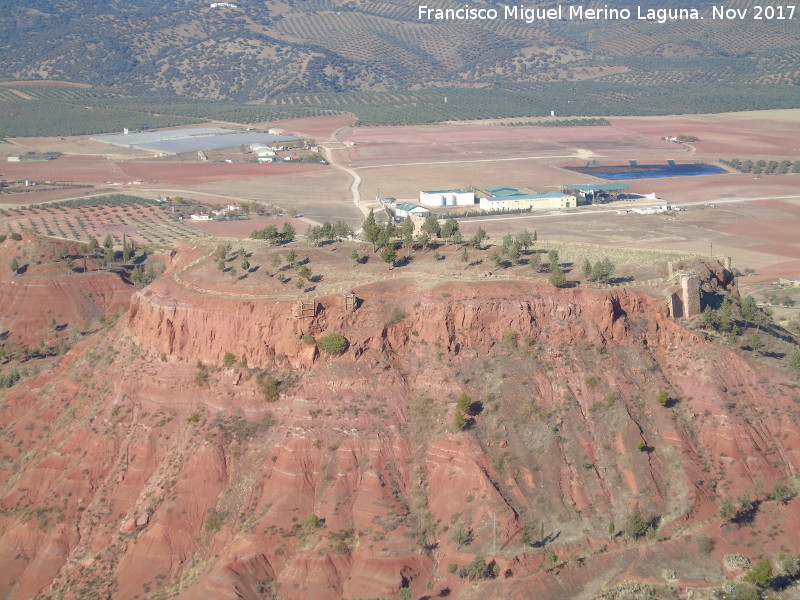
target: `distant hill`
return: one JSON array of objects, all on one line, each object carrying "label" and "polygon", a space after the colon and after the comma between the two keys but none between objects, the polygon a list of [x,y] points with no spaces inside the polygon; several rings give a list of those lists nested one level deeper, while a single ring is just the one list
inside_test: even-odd
[{"label": "distant hill", "polygon": [[[234,8],[193,0],[174,0],[170,2],[108,0],[101,2],[22,0],[0,14],[1,79],[62,79],[112,87],[130,94],[158,93],[185,97],[244,102],[273,102],[288,95],[355,91],[379,92],[448,86],[483,87],[497,84],[595,80],[623,88],[627,85],[744,85],[797,87],[800,82],[800,14],[791,19],[754,20],[753,2],[737,0],[724,6],[750,11],[745,19],[710,20],[710,2],[697,1],[705,20],[659,23],[636,20],[635,8],[630,21],[560,21],[488,20],[464,22],[420,22],[416,3],[405,0],[275,0],[237,0]],[[471,7],[496,7],[502,16],[503,4],[474,1]],[[434,7],[461,7],[463,3],[430,3]]]},{"label": "distant hill", "polygon": [[[702,19],[653,21],[638,20],[639,10],[629,5],[630,19],[506,20],[504,4],[475,0],[470,7],[498,10],[498,19],[425,22],[418,19],[419,5],[406,0],[241,0],[222,7],[198,0],[105,2],[22,0],[0,15],[0,79],[18,83],[0,88],[0,136],[85,134],[119,130],[123,127],[160,127],[214,119],[244,123],[344,112],[353,113],[361,124],[414,124],[452,120],[558,115],[564,117],[701,113],[800,107],[800,15],[757,13],[753,0],[734,0],[724,8],[744,12],[745,18],[715,19],[707,0],[695,4]],[[28,85],[36,79],[73,81],[92,86],[79,88]],[[671,0],[657,4],[643,0],[640,10],[681,8]],[[430,2],[436,8],[459,8],[465,4]],[[574,5],[603,10],[606,5]],[[536,8],[554,9],[561,5],[551,4]],[[622,11],[624,3],[607,6]]]}]

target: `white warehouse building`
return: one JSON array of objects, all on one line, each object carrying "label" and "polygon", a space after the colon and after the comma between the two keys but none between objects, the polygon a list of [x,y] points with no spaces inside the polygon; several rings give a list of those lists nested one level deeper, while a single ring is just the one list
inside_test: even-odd
[{"label": "white warehouse building", "polygon": [[480,198],[480,208],[485,211],[492,212],[496,211],[517,210],[544,209],[575,208],[577,204],[575,196],[558,192],[546,192],[548,193],[532,195],[519,193],[502,196],[496,196]]},{"label": "white warehouse building", "polygon": [[475,204],[475,197],[473,192],[465,192],[462,190],[439,190],[437,191],[421,191],[419,197],[420,203],[427,206],[441,207],[448,206],[462,206]]}]

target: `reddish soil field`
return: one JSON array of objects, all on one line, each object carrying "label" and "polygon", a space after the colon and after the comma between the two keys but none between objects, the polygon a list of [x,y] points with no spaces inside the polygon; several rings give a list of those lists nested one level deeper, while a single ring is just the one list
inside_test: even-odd
[{"label": "reddish soil field", "polygon": [[270,225],[274,225],[280,230],[286,222],[290,223],[295,229],[298,234],[304,233],[309,226],[309,224],[299,219],[268,217],[252,217],[248,220],[236,221],[218,221],[202,222],[185,220],[184,223],[213,236],[238,238],[240,239],[249,238],[252,231],[264,228]]},{"label": "reddish soil field", "polygon": [[181,185],[213,182],[257,176],[271,176],[301,173],[325,170],[326,165],[300,164],[277,164],[269,165],[250,163],[196,163],[165,161],[146,161],[116,162],[98,156],[64,155],[53,161],[35,161],[3,164],[1,172],[5,179],[84,183],[107,182],[126,183],[135,180],[148,180]]},{"label": "reddish soil field", "polygon": [[[715,230],[734,235],[738,235],[777,244],[800,244],[800,234],[798,218],[787,215],[785,221],[749,219],[731,223],[709,223],[705,225]],[[787,256],[795,256],[791,254]]]},{"label": "reddish soil field", "polygon": [[7,194],[0,195],[0,206],[22,206],[72,198],[83,195],[92,194],[96,194],[103,191],[110,193],[115,193],[119,190],[114,190],[110,188],[104,190],[100,190],[93,188],[64,189],[39,192],[31,192]]},{"label": "reddish soil field", "polygon": [[320,171],[330,167],[322,165],[298,164],[271,164],[237,163],[230,164],[206,163],[147,162],[116,163],[128,179],[151,180],[179,185],[190,185],[258,176],[270,176]]},{"label": "reddish soil field", "polygon": [[758,276],[752,278],[754,283],[762,283],[765,281],[773,280],[779,277],[800,277],[800,260],[793,260],[774,264],[758,270]]},{"label": "reddish soil field", "polygon": [[784,244],[770,244],[766,245],[761,245],[749,246],[748,249],[760,251],[771,254],[791,258],[796,258],[800,259],[800,246],[795,246]]},{"label": "reddish soil field", "polygon": [[333,167],[312,172],[297,173],[276,176],[213,182],[195,186],[183,193],[169,192],[173,195],[190,195],[194,191],[234,197],[277,205],[286,210],[295,209],[299,214],[322,223],[326,220],[334,222],[340,219],[346,220],[352,227],[358,228],[363,220],[363,214],[354,205],[350,196],[351,178],[345,173]]},{"label": "reddish soil field", "polygon": [[797,217],[800,217],[800,199],[799,197],[796,201],[788,200],[766,200],[755,203],[761,206],[774,208],[784,212],[789,213]]},{"label": "reddish soil field", "polygon": [[689,144],[701,153],[725,154],[744,157],[759,156],[772,156],[791,157],[800,155],[800,123],[783,121],[778,123],[755,113],[746,113],[739,116],[734,114],[722,115],[702,115],[691,117],[631,118],[615,118],[611,121],[617,126],[638,134],[660,138],[665,136],[688,135],[700,138],[699,142]]},{"label": "reddish soil field", "polygon": [[624,135],[630,137],[631,133],[612,126],[588,127],[521,127],[478,125],[440,124],[442,125],[396,127],[361,127],[345,131],[343,136],[360,144],[367,142],[377,143],[426,144],[440,144],[489,143],[493,141],[525,141],[533,139],[555,141],[561,143],[565,140],[592,140],[605,139]]},{"label": "reddish soil field", "polygon": [[800,176],[795,175],[773,176],[765,176],[760,179],[755,179],[750,175],[734,173],[727,174],[665,178],[623,181],[638,191],[647,193],[654,192],[662,199],[670,203],[709,201],[738,197],[748,198],[759,198],[773,196],[786,196],[797,195],[800,187]]},{"label": "reddish soil field", "polygon": [[429,159],[497,159],[521,156],[543,156],[554,155],[559,157],[582,156],[577,164],[584,164],[588,153],[598,153],[601,159],[608,153],[621,152],[628,159],[634,151],[638,156],[645,155],[663,156],[662,161],[668,158],[685,159],[689,149],[611,126],[603,127],[514,127],[479,125],[442,125],[425,127],[391,127],[348,130],[345,137],[357,144],[348,150],[351,161],[368,160],[380,165],[388,159],[402,157],[425,161]]},{"label": "reddish soil field", "polygon": [[329,116],[295,119],[274,122],[271,126],[282,128],[288,131],[295,132],[302,135],[311,137],[318,141],[324,141],[329,139],[334,132],[341,128],[352,125],[355,119],[352,115],[331,115]]},{"label": "reddish soil field", "polygon": [[63,155],[57,159],[49,161],[30,161],[1,164],[0,172],[5,180],[23,180],[65,182],[73,183],[126,182],[132,178],[124,173],[118,164],[100,156]]},{"label": "reddish soil field", "polygon": [[[420,189],[443,189],[473,185],[480,187],[502,184],[544,192],[568,183],[583,183],[596,180],[591,177],[565,171],[560,167],[584,165],[588,159],[595,158],[608,165],[633,158],[662,162],[672,158],[683,162],[690,158],[690,149],[666,142],[657,137],[638,134],[622,127],[515,127],[473,124],[465,125],[447,124],[421,127],[379,127],[348,129],[340,137],[356,142],[354,146],[337,152],[339,159],[357,169],[363,180],[361,188],[363,198],[372,198],[381,190],[381,194],[410,200],[417,196]],[[653,191],[649,182],[630,182],[633,192]]]}]

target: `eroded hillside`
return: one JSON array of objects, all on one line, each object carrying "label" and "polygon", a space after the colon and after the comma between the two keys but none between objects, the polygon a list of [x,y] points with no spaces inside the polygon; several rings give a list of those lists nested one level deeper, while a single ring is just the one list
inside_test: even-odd
[{"label": "eroded hillside", "polygon": [[[2,402],[0,554],[3,594],[11,598],[153,597],[329,598],[455,596],[467,598],[596,597],[604,586],[627,580],[701,588],[719,586],[727,574],[720,558],[733,548],[753,559],[800,547],[800,531],[785,524],[798,505],[767,498],[775,483],[791,484],[800,464],[797,387],[783,375],[765,370],[683,328],[667,316],[664,301],[630,290],[555,289],[542,281],[427,281],[402,275],[356,287],[358,310],[348,312],[339,293],[320,297],[314,318],[295,318],[292,301],[192,289],[174,272],[203,258],[198,251],[174,257],[173,271],[134,295],[128,315],[69,350],[53,368],[7,390]],[[716,515],[720,499],[746,493],[757,503],[749,523],[725,523]],[[319,349],[329,333],[344,335],[350,346],[339,356]],[[638,505],[645,522],[639,538],[626,532]]]}]

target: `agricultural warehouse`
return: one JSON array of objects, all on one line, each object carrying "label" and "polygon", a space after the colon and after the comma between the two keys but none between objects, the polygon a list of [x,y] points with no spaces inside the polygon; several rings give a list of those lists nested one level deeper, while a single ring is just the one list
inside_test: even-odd
[{"label": "agricultural warehouse", "polygon": [[481,210],[492,212],[498,211],[515,210],[542,209],[573,208],[577,205],[576,196],[554,191],[541,194],[532,195],[519,193],[502,196],[485,197],[480,199],[480,206]]},{"label": "agricultural warehouse", "polygon": [[436,191],[420,191],[419,202],[424,205],[437,207],[450,206],[462,206],[475,204],[475,196],[473,192],[466,192],[462,190],[440,190]]},{"label": "agricultural warehouse", "polygon": [[608,183],[604,184],[594,183],[588,184],[575,184],[565,185],[563,189],[567,193],[574,193],[587,202],[594,202],[595,198],[599,196],[603,197],[610,201],[616,200],[623,191],[630,189],[630,186],[618,183]]}]

